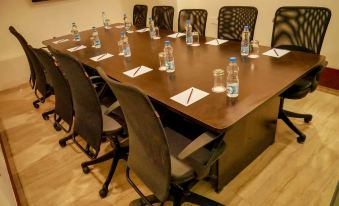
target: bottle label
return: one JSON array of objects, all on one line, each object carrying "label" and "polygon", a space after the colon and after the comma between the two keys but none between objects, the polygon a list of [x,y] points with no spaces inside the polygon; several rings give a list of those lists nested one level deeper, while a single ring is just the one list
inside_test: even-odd
[{"label": "bottle label", "polygon": [[241,45],[241,54],[244,55],[248,55],[249,53],[249,44],[243,43]]},{"label": "bottle label", "polygon": [[95,46],[96,48],[100,48],[101,47],[101,43],[99,39],[97,39],[99,38],[95,39]]},{"label": "bottle label", "polygon": [[166,70],[170,71],[174,71],[175,70],[175,66],[174,61],[166,61]]},{"label": "bottle label", "polygon": [[78,33],[74,34],[74,41],[80,41],[80,35],[81,34]]},{"label": "bottle label", "polygon": [[125,47],[123,50],[125,58],[126,57],[127,57],[131,56],[131,52],[129,47]]},{"label": "bottle label", "polygon": [[239,92],[239,83],[228,83],[227,86],[227,94],[230,96],[238,96]]}]

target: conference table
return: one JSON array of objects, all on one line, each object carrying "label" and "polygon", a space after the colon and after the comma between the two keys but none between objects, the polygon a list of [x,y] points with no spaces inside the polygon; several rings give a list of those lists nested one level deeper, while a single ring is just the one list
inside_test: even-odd
[{"label": "conference table", "polygon": [[[67,35],[43,41],[43,45],[48,45],[57,50],[67,53],[76,58],[82,63],[92,68],[99,66],[105,71],[108,76],[120,82],[134,85],[138,87],[154,101],[211,132],[223,133],[226,146],[225,151],[212,169],[212,177],[216,191],[220,191],[228,183],[267,148],[274,143],[280,100],[279,95],[315,67],[325,61],[324,56],[301,52],[292,51],[279,58],[262,55],[262,53],[271,49],[270,47],[260,46],[260,57],[255,59],[242,58],[240,54],[240,42],[230,41],[216,46],[204,44],[214,38],[200,37],[200,47],[186,46],[185,36],[178,38],[171,38],[166,36],[172,31],[160,31],[161,39],[155,40],[150,38],[149,32],[136,32],[127,34],[131,49],[132,56],[128,58],[119,55],[117,43],[120,38],[120,32],[124,30],[119,24],[113,24],[111,29],[97,28],[102,45],[102,48],[91,48],[90,37],[93,31],[89,30],[80,32],[81,42],[72,41],[72,35]],[[228,64],[228,57],[237,57],[237,62],[240,68],[239,74],[240,90],[238,98],[232,99],[227,97],[226,92],[220,93],[214,93],[210,90],[213,86],[213,78],[212,71],[217,68],[225,69]],[[174,49],[174,54],[176,70],[173,74],[158,70],[159,64],[158,53],[164,50],[164,40],[170,40]],[[207,92],[207,96],[188,106],[178,103],[170,98],[192,87]],[[142,65],[154,70],[133,78],[122,73]],[[89,58],[106,53],[114,54],[114,56],[97,62]],[[84,44],[87,48],[72,52],[66,50]]]}]

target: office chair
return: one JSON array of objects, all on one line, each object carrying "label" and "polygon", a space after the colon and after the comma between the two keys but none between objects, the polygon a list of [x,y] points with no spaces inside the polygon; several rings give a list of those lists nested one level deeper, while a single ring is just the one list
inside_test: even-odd
[{"label": "office chair", "polygon": [[[101,197],[105,197],[108,192],[108,187],[114,174],[117,164],[120,159],[127,159],[128,146],[125,146],[126,138],[120,138],[123,133],[121,118],[123,115],[119,107],[112,111],[109,116],[105,114],[106,107],[101,106],[97,94],[89,78],[85,75],[83,66],[79,61],[68,55],[59,52],[49,47],[59,64],[61,71],[63,71],[70,85],[74,110],[74,121],[73,134],[64,138],[59,141],[60,146],[64,147],[69,139],[73,139],[73,141],[91,160],[81,164],[84,174],[89,173],[89,166],[108,160],[113,159],[112,164],[108,175],[99,193]],[[113,150],[99,157],[98,156],[101,144],[107,138],[115,148]],[[86,146],[81,145],[77,138],[79,135],[86,142]],[[113,118],[117,116],[119,118]]]},{"label": "office chair", "polygon": [[24,51],[29,64],[30,72],[30,76],[29,83],[32,89],[34,89],[35,85],[35,83],[36,79],[35,74],[32,63],[29,57],[27,50],[28,43],[27,42],[22,35],[18,32],[17,31],[12,25],[11,27],[10,25],[9,30],[17,39],[22,47]]},{"label": "office chair", "polygon": [[[209,175],[211,166],[216,162],[224,150],[223,134],[215,136],[207,132],[201,135],[193,141],[169,128],[164,128],[158,114],[147,96],[140,90],[136,87],[120,83],[108,78],[100,68],[97,68],[99,72],[109,85],[117,98],[124,113],[127,124],[129,135],[129,145],[128,166],[126,172],[127,180],[134,189],[141,197],[141,199],[135,200],[129,205],[151,205],[154,203],[161,203],[161,205],[170,200],[174,201],[174,206],[178,206],[185,202],[189,202],[200,205],[209,206],[220,206],[223,205],[200,195],[194,193],[189,190],[197,181]],[[147,197],[146,198],[130,178],[129,174],[130,168],[151,191],[154,195]],[[212,146],[210,150],[205,148],[206,144]]]},{"label": "office chair", "polygon": [[[272,35],[271,47],[285,49],[295,51],[310,52],[308,53],[320,54],[321,48],[331,16],[331,12],[329,9],[320,7],[281,7],[276,11]],[[279,116],[298,136],[297,141],[302,144],[305,141],[306,137],[289,119],[288,117],[303,118],[306,123],[310,122],[312,119],[312,115],[308,114],[300,114],[284,110],[283,109],[284,99],[300,99],[304,97],[309,93],[314,91],[318,85],[320,72],[327,65],[327,61],[323,64],[314,68],[305,76],[297,81],[297,82],[281,94]]]},{"label": "office chair", "polygon": [[[48,74],[40,63],[39,61],[34,54],[31,46],[29,46],[27,42],[20,33],[17,32],[14,27],[10,26],[9,29],[12,34],[18,39],[20,43],[23,48],[29,63],[31,73],[29,82],[33,90],[35,95],[38,99],[33,102],[33,106],[36,108],[39,108],[39,103],[44,103],[46,99],[50,96],[54,94],[54,93],[51,81]],[[43,113],[43,117],[44,119],[48,119],[48,115],[53,114],[55,110],[53,110]]]},{"label": "office chair", "polygon": [[242,37],[242,33],[245,25],[249,26],[251,34],[250,38],[253,39],[258,12],[257,8],[253,7],[243,6],[225,6],[220,8],[218,18],[218,38],[221,39],[241,41]]},{"label": "office chair", "polygon": [[[52,95],[54,95],[54,90],[52,86],[52,82],[50,79],[50,75],[48,75],[48,72],[44,69],[42,65],[35,55],[33,51],[33,49],[29,44],[27,47],[27,53],[29,57],[31,60],[35,74],[36,80],[35,82],[34,93],[37,99],[37,100],[32,103],[35,108],[39,108],[39,104],[37,103],[44,103],[46,99]],[[53,108],[52,110],[42,113],[42,116],[44,120],[48,120],[49,119],[49,115],[54,114],[55,110]],[[56,128],[58,132],[60,130]]]},{"label": "office chair", "polygon": [[171,6],[154,6],[152,9],[152,18],[154,21],[155,26],[156,26],[160,29],[172,31],[173,30],[173,26],[174,8]]},{"label": "office chair", "polygon": [[179,32],[183,32],[186,30],[185,28],[187,18],[188,20],[189,18],[192,26],[192,30],[198,32],[200,36],[205,36],[206,25],[207,21],[208,12],[206,10],[202,9],[184,9],[179,12],[178,23],[178,30]]},{"label": "office chair", "polygon": [[133,11],[133,25],[137,28],[144,28],[146,27],[147,15],[148,8],[147,5],[135,5]]},{"label": "office chair", "polygon": [[[55,98],[54,127],[57,130],[63,129],[66,132],[70,132],[73,124],[73,106],[71,92],[69,85],[67,81],[62,73],[56,65],[56,63],[52,56],[45,50],[41,48],[37,49],[33,48],[33,52],[40,62],[48,72],[51,78],[53,86]],[[66,122],[69,128],[65,128],[60,122],[62,121]]]}]

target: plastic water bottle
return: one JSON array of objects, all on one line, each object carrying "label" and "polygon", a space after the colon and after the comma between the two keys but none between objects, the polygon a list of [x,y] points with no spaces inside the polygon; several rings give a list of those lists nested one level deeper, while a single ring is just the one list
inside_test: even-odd
[{"label": "plastic water bottle", "polygon": [[78,31],[78,29],[76,25],[76,23],[72,23],[72,28],[71,32],[73,36],[73,40],[76,41],[80,41],[80,35]]},{"label": "plastic water bottle", "polygon": [[121,31],[120,34],[120,41],[123,42],[124,38],[126,33],[123,31]]},{"label": "plastic water bottle", "polygon": [[118,44],[119,54],[117,55],[123,56],[124,54],[123,44],[124,32],[120,32],[120,41],[119,39]]},{"label": "plastic water bottle", "polygon": [[238,97],[239,93],[239,79],[238,75],[239,71],[239,67],[236,62],[237,61],[236,57],[230,57],[229,60],[229,64],[227,67],[227,72],[228,74],[226,82],[227,92],[227,96],[231,98],[233,98]]},{"label": "plastic water bottle", "polygon": [[123,36],[121,35],[122,40],[123,44],[123,49],[124,57],[129,57],[131,56],[131,52],[128,40],[128,38],[125,32],[121,32],[123,33]]},{"label": "plastic water bottle", "polygon": [[102,15],[102,17],[103,25],[106,26],[105,23],[106,18],[106,14],[103,10]]},{"label": "plastic water bottle", "polygon": [[123,16],[123,21],[125,29],[126,27],[127,19],[127,15],[125,13]]},{"label": "plastic water bottle", "polygon": [[107,29],[109,28],[109,18],[108,20],[105,12],[102,12],[102,17],[104,28]]},{"label": "plastic water bottle", "polygon": [[188,20],[187,18],[186,23],[186,44],[188,45],[192,45],[193,41],[192,28],[189,18]]},{"label": "plastic water bottle", "polygon": [[93,31],[92,36],[94,39],[94,44],[95,48],[101,48],[101,42],[99,38],[98,31],[97,33],[96,27],[93,26],[92,29]]},{"label": "plastic water bottle", "polygon": [[165,58],[166,72],[174,72],[175,70],[175,66],[173,52],[173,48],[170,41],[165,41],[165,45],[164,50]]},{"label": "plastic water bottle", "polygon": [[250,36],[249,27],[247,26],[245,26],[243,31],[242,33],[241,50],[241,55],[243,56],[247,56],[249,55],[250,47]]},{"label": "plastic water bottle", "polygon": [[150,16],[149,21],[149,30],[151,39],[154,39],[155,35],[155,29],[154,22]]}]

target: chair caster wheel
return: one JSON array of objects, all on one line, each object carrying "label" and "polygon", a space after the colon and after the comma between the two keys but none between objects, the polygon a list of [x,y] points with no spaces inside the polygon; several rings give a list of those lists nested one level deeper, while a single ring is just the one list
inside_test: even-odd
[{"label": "chair caster wheel", "polygon": [[308,123],[312,120],[312,116],[304,118],[304,122],[307,123]]},{"label": "chair caster wheel", "polygon": [[297,139],[297,142],[301,144],[304,143],[304,142],[306,138],[306,136],[305,135],[301,135],[303,136],[299,136]]},{"label": "chair caster wheel", "polygon": [[64,140],[59,140],[59,144],[63,149],[66,145],[66,141]]},{"label": "chair caster wheel", "polygon": [[54,123],[53,126],[56,131],[61,131],[61,127],[56,123]]},{"label": "chair caster wheel", "polygon": [[45,114],[42,114],[43,119],[45,120],[49,120],[49,116]]},{"label": "chair caster wheel", "polygon": [[39,108],[39,104],[37,103],[33,103],[34,108],[38,109]]},{"label": "chair caster wheel", "polygon": [[107,195],[108,191],[107,187],[103,186],[101,190],[100,189],[99,194],[101,198],[105,198]]},{"label": "chair caster wheel", "polygon": [[82,169],[84,174],[88,174],[90,172],[90,168],[87,166],[82,166]]}]

